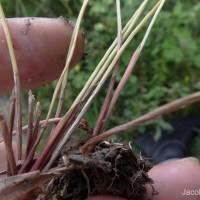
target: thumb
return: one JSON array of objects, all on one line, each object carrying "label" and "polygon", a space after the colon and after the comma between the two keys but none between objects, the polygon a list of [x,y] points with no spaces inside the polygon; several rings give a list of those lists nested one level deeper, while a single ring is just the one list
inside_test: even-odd
[{"label": "thumb", "polygon": [[[159,195],[154,196],[153,200],[166,200],[170,199],[177,200],[195,200],[200,199],[200,167],[199,162],[196,158],[190,157],[192,158],[188,158],[180,159],[180,160],[169,163],[156,165],[149,171],[149,176],[154,180],[154,184],[155,188],[159,193]],[[190,191],[199,191],[198,193],[196,192],[194,196],[193,194],[187,195],[183,195],[185,194],[185,190]]]},{"label": "thumb", "polygon": [[[7,20],[13,44],[17,62],[19,70],[21,87],[23,89],[30,89],[50,82],[57,78],[60,74],[64,67],[71,37],[73,30],[73,26],[68,22],[61,18],[54,19],[46,18],[15,18]],[[2,20],[0,20],[0,49],[1,47],[0,56],[0,95],[12,90],[13,86],[13,76],[11,63],[6,40],[2,25]],[[83,34],[79,33],[77,44],[73,58],[70,66],[74,66],[82,56],[84,47],[84,41]]]}]

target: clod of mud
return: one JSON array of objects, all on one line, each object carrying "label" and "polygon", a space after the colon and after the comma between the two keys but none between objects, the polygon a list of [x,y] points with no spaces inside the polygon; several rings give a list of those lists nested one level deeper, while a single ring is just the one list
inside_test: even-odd
[{"label": "clod of mud", "polygon": [[[83,155],[78,152],[71,151],[64,154],[64,161],[65,165],[69,166],[72,170],[58,179],[55,180],[53,184],[54,192],[52,193],[56,194],[58,200],[82,200],[87,199],[88,196],[109,194],[110,195],[115,195],[123,197],[129,200],[143,200],[151,198],[147,196],[145,184],[150,184],[152,187],[153,180],[149,178],[147,172],[152,167],[145,159],[141,158],[137,159],[132,150],[128,145],[126,145],[115,143],[104,142],[96,146],[95,151],[87,154]],[[152,190],[152,194],[156,194],[154,190]]]}]

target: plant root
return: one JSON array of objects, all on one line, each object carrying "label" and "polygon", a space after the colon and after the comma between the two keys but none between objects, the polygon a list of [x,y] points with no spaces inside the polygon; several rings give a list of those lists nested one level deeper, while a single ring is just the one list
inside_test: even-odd
[{"label": "plant root", "polygon": [[[153,167],[148,161],[140,156],[138,160],[129,146],[117,143],[110,143],[105,141],[97,145],[94,151],[84,155],[79,152],[72,150],[67,153],[63,152],[65,159],[65,164],[67,163],[71,170],[64,175],[56,179],[53,184],[54,191],[51,190],[52,194],[56,194],[58,200],[82,200],[87,199],[89,191],[89,196],[100,195],[114,195],[123,197],[129,200],[143,200],[152,198],[147,195],[146,184],[150,184],[152,187],[153,180],[149,178],[147,172]],[[152,195],[156,194],[154,188],[152,191]]]}]

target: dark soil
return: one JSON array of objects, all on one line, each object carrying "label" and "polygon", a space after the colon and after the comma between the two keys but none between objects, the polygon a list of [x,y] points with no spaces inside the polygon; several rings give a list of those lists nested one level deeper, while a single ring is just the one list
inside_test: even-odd
[{"label": "dark soil", "polygon": [[153,185],[153,180],[149,178],[147,173],[151,166],[145,159],[141,158],[137,159],[132,150],[128,145],[124,145],[115,143],[112,144],[107,142],[103,142],[96,147],[95,151],[85,155],[71,151],[64,155],[64,160],[65,165],[70,165],[72,167],[71,171],[55,181],[54,184],[54,190],[57,195],[57,199],[62,200],[82,200],[87,199],[88,196],[99,195],[105,195],[105,194],[121,196],[129,200],[139,200],[150,199],[152,198],[147,196],[145,184]]}]

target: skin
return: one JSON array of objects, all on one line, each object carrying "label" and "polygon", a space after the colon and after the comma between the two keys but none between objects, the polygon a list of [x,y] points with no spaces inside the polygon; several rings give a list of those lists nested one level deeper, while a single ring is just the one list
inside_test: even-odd
[{"label": "skin", "polygon": [[[177,200],[196,200],[200,199],[200,195],[186,196],[181,195],[185,188],[186,189],[191,190],[200,189],[200,168],[199,161],[194,158],[186,158],[166,164],[160,164],[155,166],[149,171],[149,175],[155,182],[154,187],[159,191],[159,195],[154,197],[153,200],[166,200],[170,199]],[[34,27],[35,34],[33,38],[38,38],[37,35],[48,35],[47,43],[44,43],[40,47],[41,52],[43,47],[45,52],[49,52],[49,54],[42,54],[42,63],[47,63],[44,65],[49,67],[45,67],[37,60],[41,60],[39,58],[35,59],[37,64],[34,63],[34,65],[28,60],[25,62],[27,63],[26,70],[35,74],[33,78],[34,79],[34,83],[26,81],[28,75],[24,72],[23,74],[23,67],[21,70],[22,80],[23,78],[22,84],[23,88],[30,88],[38,86],[44,83],[38,78],[40,73],[48,74],[47,78],[45,78],[45,83],[50,81],[57,77],[53,74],[61,71],[60,67],[56,67],[55,63],[59,64],[60,60],[58,55],[52,62],[49,62],[50,54],[53,56],[49,50],[52,46],[48,44],[51,40],[55,39],[55,35],[49,33],[53,30],[62,30],[61,26],[66,26],[63,21],[59,21],[59,25],[54,20],[50,21],[47,20],[48,22],[46,26],[43,22],[44,29],[42,29],[42,25]],[[0,55],[0,75],[4,71],[4,75],[10,78],[10,82],[8,81],[4,82],[0,82],[0,88],[1,94],[5,93],[11,90],[10,88],[12,85],[12,75],[10,75],[10,66],[8,65],[8,55],[4,53]],[[6,154],[4,144],[0,142],[0,171],[6,170]],[[36,56],[37,52],[34,54],[35,49],[32,53],[32,47],[35,45],[33,40],[29,41],[27,39],[27,45],[25,42],[24,46],[28,46],[29,51],[25,52],[26,59],[34,59],[30,56],[32,55]],[[111,196],[97,196],[89,198],[89,200],[123,200],[123,198]],[[76,52],[74,64],[78,61],[83,51],[83,47],[82,47],[82,52],[80,53],[78,48],[78,53]],[[25,36],[19,38],[17,44],[24,42]],[[18,18],[13,25],[17,27],[21,23]],[[57,48],[56,52],[63,52],[64,50],[57,47],[54,42],[54,47]],[[17,144],[13,143],[14,152],[16,152],[16,145]],[[2,63],[6,63],[5,65],[5,69],[2,69]],[[151,189],[147,186],[147,189],[150,194]],[[66,37],[66,44],[69,44],[69,42]],[[59,29],[56,28],[54,26],[59,26]],[[21,65],[23,65],[23,61],[21,61]],[[0,34],[2,31],[0,27]],[[67,29],[65,33],[68,33]],[[18,59],[19,63],[20,61],[19,57]],[[5,60],[2,62],[1,59]],[[5,86],[8,84],[9,86]]]},{"label": "skin", "polygon": [[[43,85],[52,81],[59,77],[64,67],[69,46],[70,40],[73,30],[73,25],[62,18],[53,19],[47,18],[13,18],[7,20],[14,48],[20,75],[20,81],[22,89],[29,89],[37,87]],[[0,49],[1,47],[0,56],[0,95],[11,91],[13,87],[13,75],[10,58],[5,36],[0,19]],[[75,65],[79,61],[83,54],[84,46],[84,36],[80,31],[74,56],[71,63],[71,67]]]},{"label": "skin", "polygon": [[[160,164],[155,166],[149,171],[149,175],[154,181],[155,182],[154,186],[159,193],[159,195],[155,196],[154,196],[153,200],[170,200],[168,199],[177,200],[199,200],[200,198],[200,194],[198,195],[181,195],[184,191],[184,189],[191,190],[199,190],[200,188],[200,166],[199,162],[196,158],[190,157],[188,158],[181,159],[167,164]],[[107,196],[98,196],[96,197],[92,197],[88,199],[90,200],[124,200],[124,198],[115,197]],[[149,195],[151,190],[148,186]]]}]

